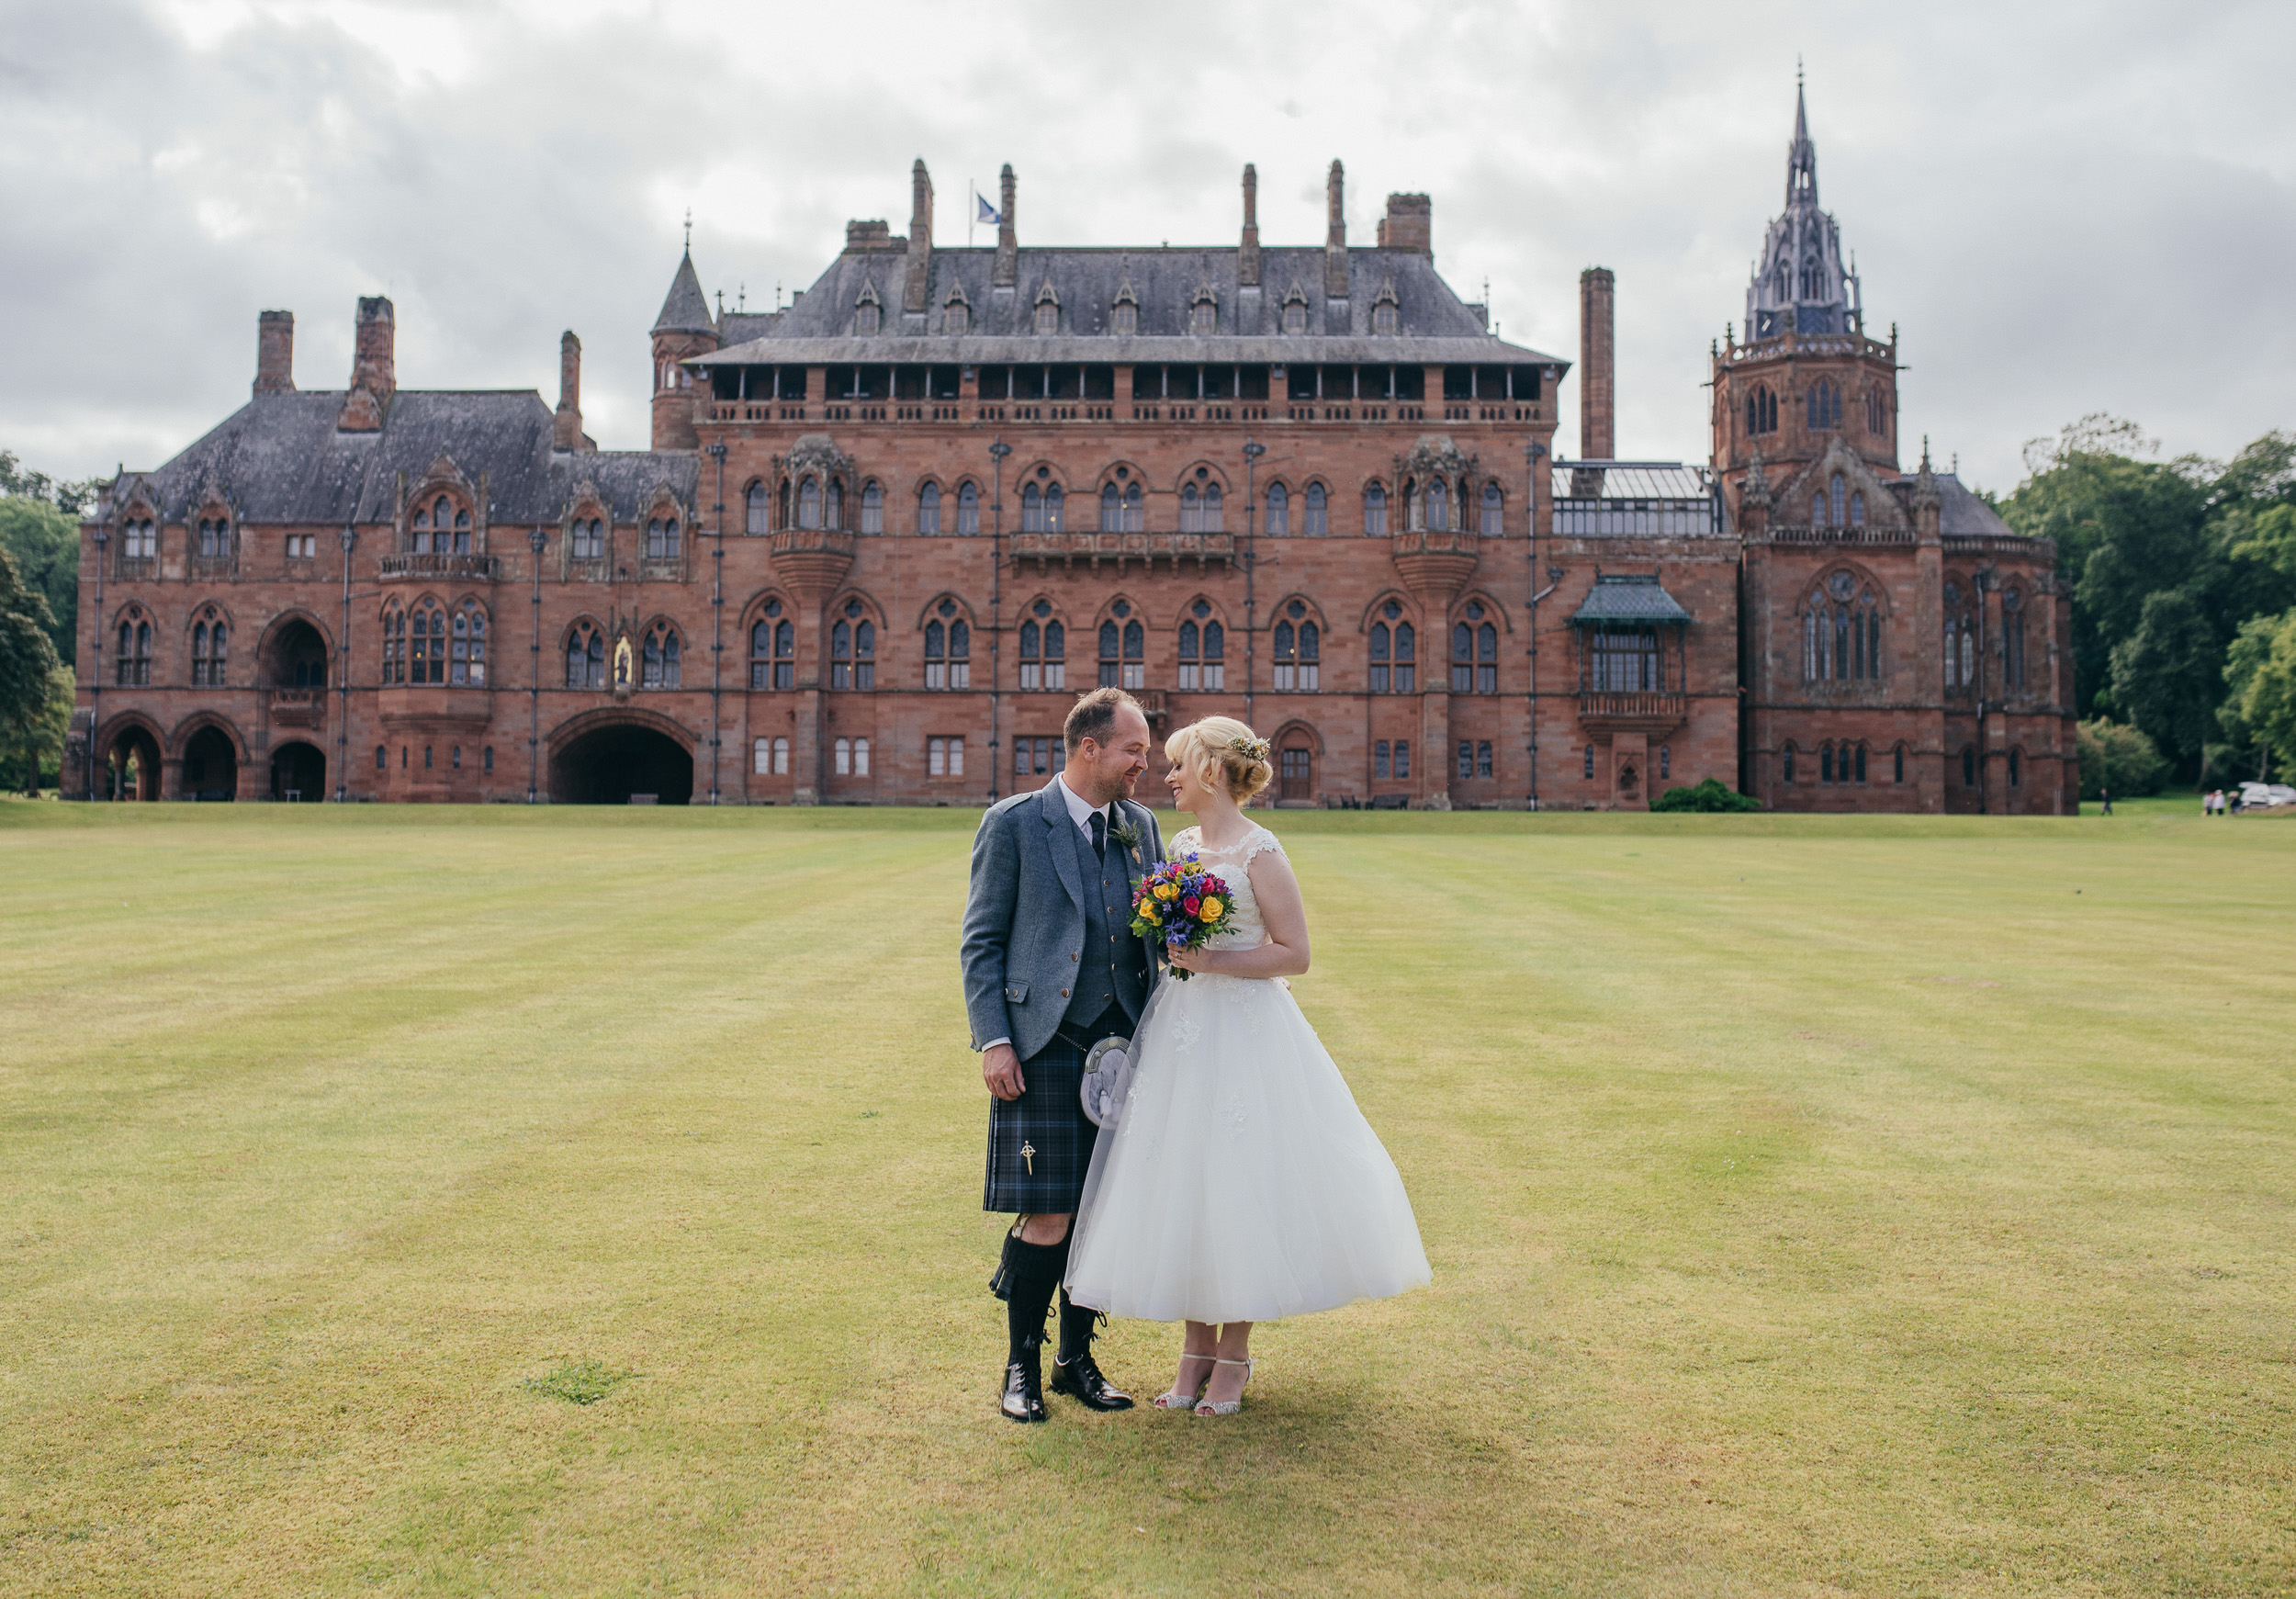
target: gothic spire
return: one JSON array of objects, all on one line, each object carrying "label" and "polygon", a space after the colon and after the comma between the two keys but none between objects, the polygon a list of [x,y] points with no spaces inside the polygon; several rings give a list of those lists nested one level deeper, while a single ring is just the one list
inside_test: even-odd
[{"label": "gothic spire", "polygon": [[1815,145],[1808,133],[1806,101],[1800,73],[1797,65],[1796,110],[1793,140],[1790,143],[1785,202],[1790,209],[1798,203],[1816,207],[1818,200]]}]

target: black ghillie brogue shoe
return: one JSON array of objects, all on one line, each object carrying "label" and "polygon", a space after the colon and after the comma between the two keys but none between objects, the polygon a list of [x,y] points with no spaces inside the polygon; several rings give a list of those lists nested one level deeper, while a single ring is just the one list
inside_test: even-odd
[{"label": "black ghillie brogue shoe", "polygon": [[1037,1346],[1032,1342],[1022,1354],[1009,1360],[1006,1368],[1001,1404],[1002,1413],[1007,1420],[1020,1423],[1041,1423],[1050,1420],[1041,1391],[1041,1359]]},{"label": "black ghillie brogue shoe", "polygon": [[1133,1409],[1134,1400],[1109,1383],[1086,1347],[1066,1361],[1056,1359],[1051,1385],[1052,1391],[1071,1396],[1089,1409],[1099,1413]]}]

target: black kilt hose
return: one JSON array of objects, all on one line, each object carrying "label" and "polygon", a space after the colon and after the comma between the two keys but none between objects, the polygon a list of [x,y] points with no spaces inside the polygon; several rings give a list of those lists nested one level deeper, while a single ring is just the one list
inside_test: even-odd
[{"label": "black kilt hose", "polygon": [[[1015,1101],[992,1098],[983,1207],[986,1211],[1029,1214],[1071,1214],[1077,1210],[1099,1130],[1084,1112],[1080,1094],[1088,1044],[1107,1036],[1128,1036],[1132,1029],[1120,1008],[1111,1008],[1096,1029],[1063,1028],[1041,1053],[1020,1064],[1026,1089]],[[1088,1039],[1085,1045],[1073,1042],[1079,1035]]]}]

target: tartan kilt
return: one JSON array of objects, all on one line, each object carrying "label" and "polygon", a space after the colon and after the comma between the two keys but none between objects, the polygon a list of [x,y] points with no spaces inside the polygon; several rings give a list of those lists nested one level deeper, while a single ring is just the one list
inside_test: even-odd
[{"label": "tartan kilt", "polygon": [[1015,1101],[992,1098],[985,1168],[984,1211],[1027,1214],[1070,1214],[1078,1207],[1099,1130],[1083,1111],[1081,1093],[1086,1051],[1057,1032],[1042,1052],[1020,1064],[1026,1088]]}]

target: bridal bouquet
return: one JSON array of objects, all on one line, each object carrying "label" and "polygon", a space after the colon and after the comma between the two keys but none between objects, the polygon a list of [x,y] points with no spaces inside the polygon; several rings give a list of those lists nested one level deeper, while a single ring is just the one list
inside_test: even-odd
[{"label": "bridal bouquet", "polygon": [[[1154,939],[1169,952],[1199,948],[1213,935],[1225,929],[1232,918],[1232,904],[1227,884],[1217,875],[1200,866],[1195,854],[1160,862],[1141,880],[1134,895],[1131,931],[1136,936]],[[1176,965],[1170,974],[1176,979],[1185,980],[1192,974]]]}]

